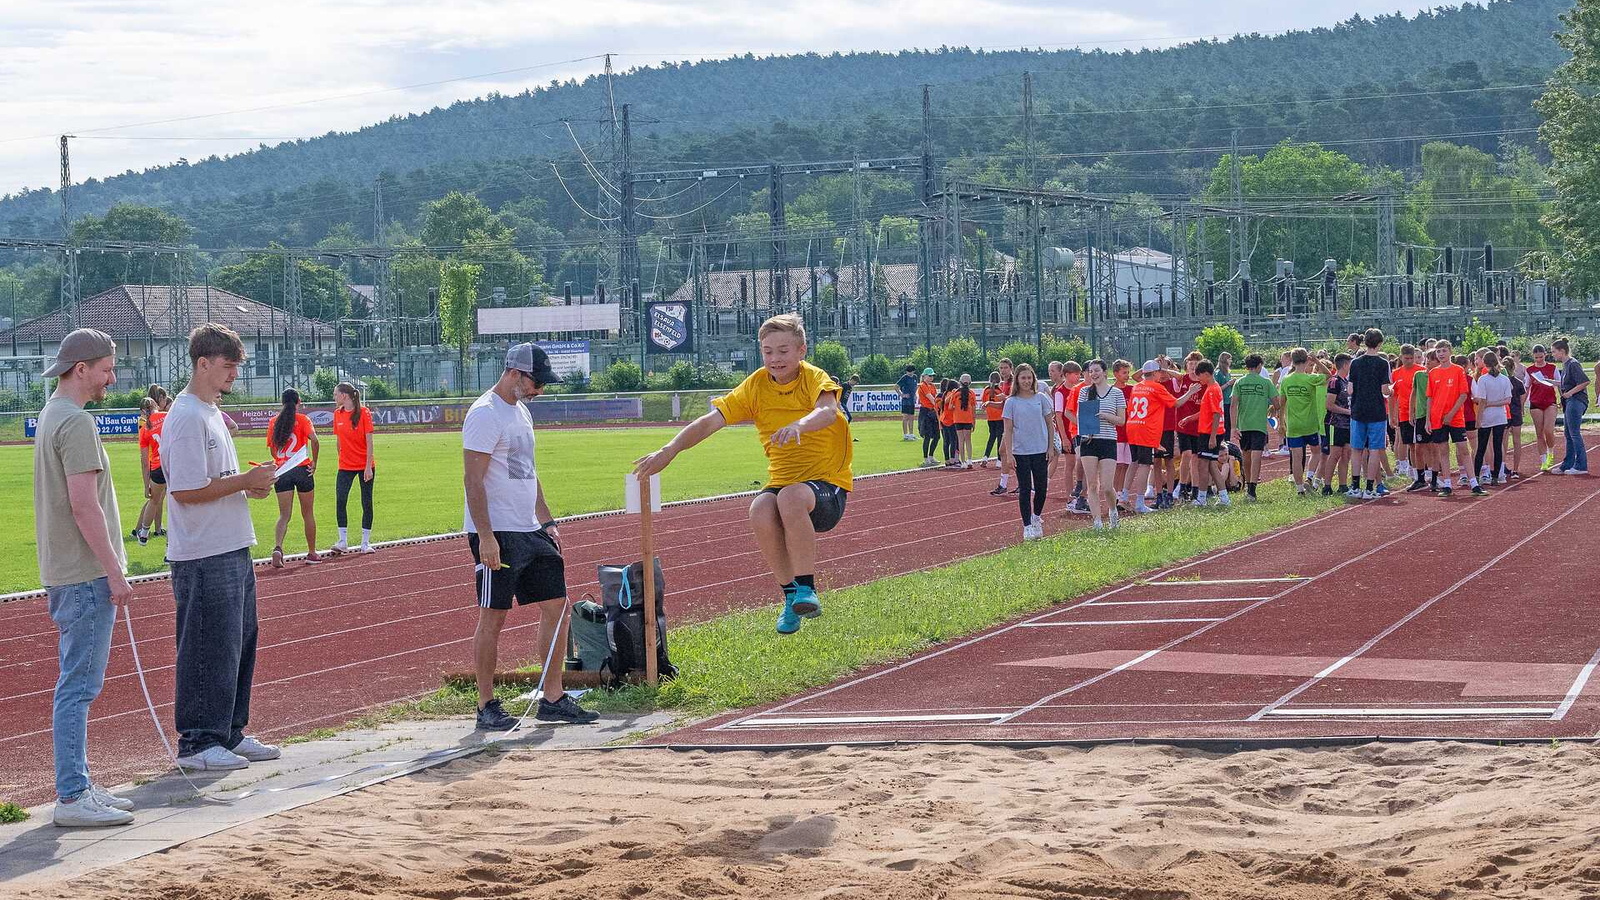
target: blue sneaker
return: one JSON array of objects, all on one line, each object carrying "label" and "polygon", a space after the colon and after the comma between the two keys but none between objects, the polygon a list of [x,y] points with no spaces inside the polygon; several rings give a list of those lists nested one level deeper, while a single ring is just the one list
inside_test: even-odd
[{"label": "blue sneaker", "polygon": [[794,634],[800,630],[802,623],[802,618],[793,610],[793,602],[792,598],[786,598],[783,610],[778,618],[776,629],[779,634],[785,635]]},{"label": "blue sneaker", "polygon": [[822,613],[820,600],[814,588],[803,586],[798,586],[791,599],[791,609],[802,618],[812,619],[820,617]]},{"label": "blue sneaker", "polygon": [[1387,496],[1390,492],[1389,490],[1383,482],[1380,481],[1376,483],[1375,490],[1376,494],[1380,497]]}]

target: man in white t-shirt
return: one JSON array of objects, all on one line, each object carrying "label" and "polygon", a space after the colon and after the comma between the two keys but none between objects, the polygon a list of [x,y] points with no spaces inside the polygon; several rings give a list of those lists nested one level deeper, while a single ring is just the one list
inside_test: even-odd
[{"label": "man in white t-shirt", "polygon": [[178,765],[184,769],[200,771],[237,769],[279,756],[279,749],[246,735],[258,639],[255,574],[250,549],[256,542],[247,499],[266,499],[275,481],[275,467],[266,464],[241,473],[228,422],[216,403],[229,392],[245,360],[241,337],[223,325],[207,324],[193,330],[188,341],[194,376],[176,399],[162,427],[162,465],[168,486],[168,558],[177,612],[174,717],[179,736]]},{"label": "man in white t-shirt", "polygon": [[[482,730],[510,731],[519,721],[507,714],[493,694],[499,636],[511,605],[538,604],[541,615],[540,642],[554,649],[564,643],[568,617],[564,566],[558,534],[536,475],[532,416],[522,402],[538,397],[547,385],[560,382],[543,349],[527,342],[509,348],[502,377],[468,409],[463,425],[466,510],[465,527],[476,567],[479,620],[474,639],[475,671],[479,697],[477,727]],[[589,724],[599,716],[582,708],[563,690],[563,658],[551,651],[542,653],[544,696],[538,701],[537,720]]]}]

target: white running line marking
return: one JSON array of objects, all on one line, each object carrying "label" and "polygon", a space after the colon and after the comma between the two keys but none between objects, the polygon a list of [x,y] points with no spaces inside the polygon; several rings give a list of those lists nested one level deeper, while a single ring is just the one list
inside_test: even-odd
[{"label": "white running line marking", "polygon": [[1116,606],[1179,604],[1202,603],[1222,603],[1253,602],[1268,599],[1268,597],[1230,597],[1226,598],[1159,599],[1154,599],[1123,601],[1099,602],[1090,605],[1099,607]]},{"label": "white running line marking", "polygon": [[1551,718],[1558,721],[1564,718],[1575,703],[1600,660],[1600,650],[1597,651],[1581,671],[1563,700]]},{"label": "white running line marking", "polygon": [[[1022,716],[1059,698],[1091,686],[1149,660],[1161,653],[1253,611],[1284,596],[1365,559],[1400,542],[1414,538],[1417,534],[1484,505],[1475,503],[1424,523],[1355,557],[1343,561],[1316,575],[1294,584],[1270,598],[1252,604],[1216,621],[1208,623],[1111,669],[1042,698],[998,721],[996,725],[1005,725]],[[1517,490],[1513,487],[1492,496],[1491,500]],[[1365,508],[1364,506],[1349,505],[1342,510]],[[1521,483],[1530,484],[1538,475]],[[1247,722],[1257,720],[1262,713],[1258,714]],[[1287,529],[1276,534],[1285,534],[1294,529]],[[1314,518],[1306,522],[1325,521]]]},{"label": "white running line marking", "polygon": [[1127,620],[1083,621],[1062,621],[1026,623],[1021,627],[1035,628],[1056,627],[1111,626],[1161,624],[1176,623],[1214,622],[1221,621],[1219,618],[1171,618],[1167,619]]},{"label": "white running line marking", "polygon": [[[838,684],[812,694],[796,698],[766,711],[764,715],[772,715],[800,704],[812,701],[907,668],[1007,633],[1025,624],[1067,612],[1140,585],[1136,581],[1119,586],[1080,603],[1045,611],[1025,622],[1013,624],[957,643],[928,654],[920,655],[880,671]],[[1182,563],[1157,573],[1157,578],[1179,572],[1287,535],[1315,524],[1319,525],[1359,507],[1351,505],[1339,508],[1324,516],[1316,516],[1284,529],[1279,529],[1231,547],[1225,548],[1188,562]],[[723,730],[735,726],[757,714],[753,713],[707,729],[711,731]]]},{"label": "white running line marking", "polygon": [[1445,708],[1300,708],[1271,710],[1270,715],[1282,717],[1393,717],[1480,716],[1547,716],[1556,711],[1554,707],[1467,707]]},{"label": "white running line marking", "polygon": [[985,714],[884,715],[880,716],[837,716],[782,718],[752,718],[741,721],[737,727],[747,728],[788,726],[846,725],[861,724],[968,722],[989,722],[1000,718],[1004,713]]},{"label": "white running line marking", "polygon": [[[1248,721],[1259,721],[1266,715],[1274,712],[1360,656],[1444,598],[1454,593],[1569,516],[1600,494],[1599,488],[1577,503],[1484,564],[1421,604],[1370,639],[1353,652],[1334,663],[1249,717]],[[1464,509],[1477,508],[1477,503]]]},{"label": "white running line marking", "polygon": [[1146,581],[1147,585],[1211,585],[1286,582],[1309,580],[1310,576],[1287,576],[1283,577],[1273,577],[1230,579],[1189,580]]}]

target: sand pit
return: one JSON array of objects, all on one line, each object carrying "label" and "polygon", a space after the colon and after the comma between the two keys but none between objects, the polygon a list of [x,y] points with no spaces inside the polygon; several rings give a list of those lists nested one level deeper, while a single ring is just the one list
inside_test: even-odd
[{"label": "sand pit", "polygon": [[1216,754],[1159,747],[1020,750],[943,746],[782,753],[520,752],[476,758],[244,826],[70,884],[37,886],[21,897],[297,900],[340,898],[871,898],[1071,898],[1339,900],[1600,897],[1600,749],[1586,745],[1495,747],[1442,743]]}]

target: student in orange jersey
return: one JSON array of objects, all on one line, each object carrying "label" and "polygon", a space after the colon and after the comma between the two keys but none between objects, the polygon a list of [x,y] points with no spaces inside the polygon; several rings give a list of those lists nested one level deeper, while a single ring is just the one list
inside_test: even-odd
[{"label": "student in orange jersey", "polygon": [[849,429],[837,403],[842,388],[823,370],[806,362],[806,332],[801,318],[791,314],[771,317],[759,328],[758,337],[764,365],[728,394],[712,401],[713,409],[680,431],[665,447],[638,460],[634,473],[642,478],[661,472],[683,451],[693,447],[726,425],[752,421],[769,460],[768,484],[750,505],[750,519],[758,544],[782,592],[785,603],[776,627],[780,635],[798,632],[804,619],[820,617],[823,608],[815,586],[818,534],[832,530],[842,518],[848,494],[853,485],[851,469],[853,450]]},{"label": "student in orange jersey", "polygon": [[373,525],[373,486],[375,474],[374,430],[371,412],[362,407],[360,393],[352,383],[340,382],[335,389],[336,408],[333,414],[333,429],[336,440],[338,459],[336,490],[336,516],[338,539],[331,549],[336,554],[349,550],[347,505],[351,486],[359,482],[362,510],[362,534],[359,553],[372,553],[371,532]]},{"label": "student in orange jersey", "polygon": [[1471,382],[1464,368],[1452,356],[1450,343],[1441,341],[1434,349],[1440,360],[1440,366],[1429,371],[1428,393],[1429,409],[1429,431],[1438,456],[1435,461],[1441,474],[1440,495],[1446,497],[1451,495],[1453,487],[1450,475],[1449,447],[1454,446],[1463,488],[1473,479],[1466,433],[1464,406],[1470,402]]},{"label": "student in orange jersey", "polygon": [[299,464],[277,478],[275,489],[280,513],[275,528],[275,541],[270,564],[282,569],[284,560],[283,543],[292,513],[294,497],[298,493],[308,551],[304,562],[314,564],[322,560],[317,550],[314,505],[314,474],[320,451],[320,444],[309,417],[300,412],[300,394],[292,387],[282,393],[283,408],[268,424],[267,443],[275,465],[280,468],[303,449],[309,453]]},{"label": "student in orange jersey", "polygon": [[1168,415],[1175,407],[1178,399],[1165,383],[1167,376],[1161,362],[1150,360],[1141,367],[1139,383],[1133,386],[1126,405],[1126,429],[1130,446],[1131,466],[1129,476],[1130,493],[1134,500],[1133,513],[1150,513],[1164,506],[1170,495],[1164,492],[1157,492],[1157,508],[1146,504],[1146,492],[1164,440],[1173,433],[1165,427]]},{"label": "student in orange jersey", "polygon": [[[987,439],[982,466],[987,469],[990,459],[998,459],[995,455],[1001,449],[1003,442],[1003,409],[1006,392],[1001,386],[1000,373],[996,371],[990,374],[988,383],[980,395],[979,406],[984,412],[987,430]],[[997,495],[1004,494],[1006,487],[1006,477],[1002,471],[1000,484],[993,493]]]},{"label": "student in orange jersey", "polygon": [[978,403],[978,395],[972,390],[970,374],[963,374],[955,386],[946,397],[946,404],[952,423],[955,438],[956,466],[962,469],[971,469],[971,443]]}]

